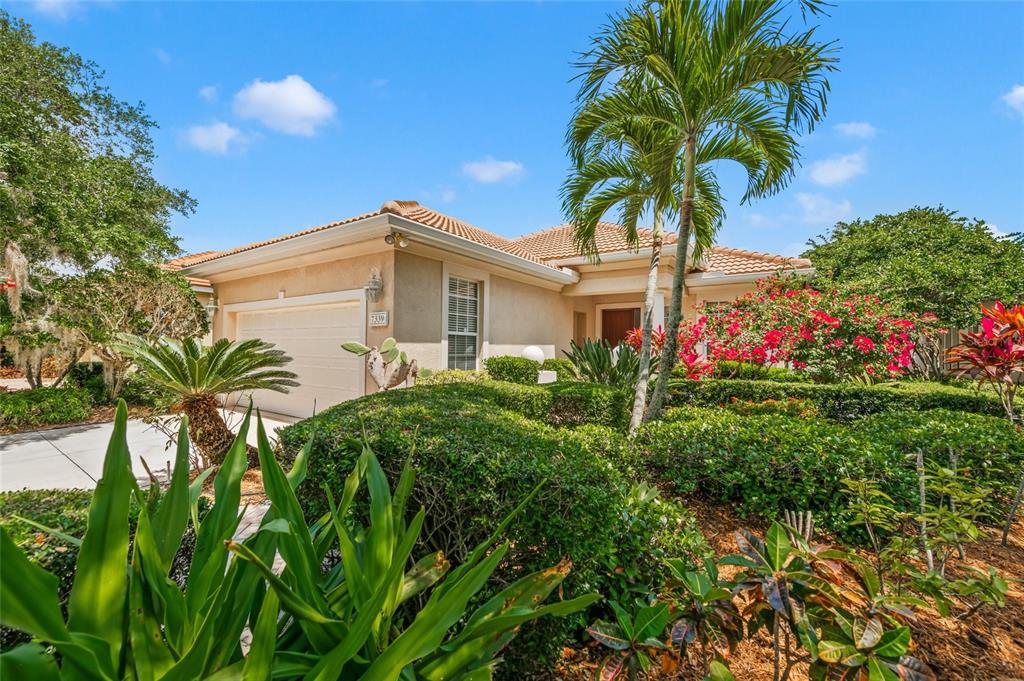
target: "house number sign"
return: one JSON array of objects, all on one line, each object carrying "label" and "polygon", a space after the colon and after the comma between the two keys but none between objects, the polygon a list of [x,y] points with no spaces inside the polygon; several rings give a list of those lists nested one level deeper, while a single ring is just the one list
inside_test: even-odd
[{"label": "house number sign", "polygon": [[386,327],[389,323],[389,311],[383,310],[385,311],[375,311],[369,313],[369,325],[372,327]]}]

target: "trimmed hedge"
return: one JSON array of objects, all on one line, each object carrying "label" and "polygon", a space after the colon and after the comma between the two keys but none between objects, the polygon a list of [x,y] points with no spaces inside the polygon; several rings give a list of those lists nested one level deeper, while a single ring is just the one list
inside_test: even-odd
[{"label": "trimmed hedge", "polygon": [[88,390],[75,387],[55,388],[43,387],[30,390],[0,393],[0,428],[27,428],[81,421],[89,417],[92,401]]},{"label": "trimmed hedge", "polygon": [[[765,366],[747,362],[721,361],[715,365],[714,377],[722,379],[743,380],[768,380],[779,382],[812,383],[813,382],[809,375],[789,368]],[[673,369],[673,377],[686,378],[686,371],[678,366]]]},{"label": "trimmed hedge", "polygon": [[[661,557],[692,552],[704,544],[691,517],[671,502],[631,495],[628,481],[615,464],[587,448],[594,437],[588,426],[580,432],[550,427],[528,415],[549,413],[554,395],[543,387],[487,382],[429,386],[380,393],[344,403],[280,431],[280,440],[286,459],[312,439],[307,480],[298,493],[308,517],[316,518],[327,509],[323,486],[339,491],[361,450],[359,439],[364,432],[389,477],[395,479],[409,454],[418,475],[408,508],[426,507],[426,520],[417,554],[441,550],[457,565],[467,551],[491,533],[506,515],[541,481],[547,481],[531,505],[505,532],[513,548],[498,577],[505,582],[527,572],[554,564],[569,556],[574,568],[564,584],[565,598],[591,590],[609,594],[623,589],[622,580],[642,581],[653,588],[663,578]],[[520,634],[505,655],[509,669],[521,673],[553,662],[562,643],[587,622],[585,613],[578,617],[541,622]],[[516,412],[501,405],[517,406]]]},{"label": "trimmed hedge", "polygon": [[[64,609],[73,584],[78,548],[15,518],[20,516],[75,537],[83,538],[88,525],[88,516],[93,490],[28,490],[0,493],[0,524],[30,560],[56,576],[58,581],[58,598]],[[190,525],[183,536],[181,546],[173,561],[170,576],[183,587],[194,548],[195,535]],[[18,630],[0,627],[0,652],[30,640],[28,635]],[[138,515],[138,508],[133,502],[129,522],[133,531]],[[199,504],[200,517],[205,515],[209,506],[206,498],[201,498]]]},{"label": "trimmed hedge", "polygon": [[526,385],[536,385],[538,381],[538,374],[540,370],[541,364],[533,360],[521,357],[508,355],[487,358],[483,361],[488,374],[492,379]]},{"label": "trimmed hedge", "polygon": [[730,410],[684,407],[666,410],[665,420],[642,425],[635,441],[652,475],[679,493],[697,492],[733,505],[740,514],[757,514],[769,519],[779,518],[784,510],[813,510],[821,524],[849,538],[858,532],[849,525],[842,485],[844,478],[874,478],[902,510],[912,510],[917,504],[916,479],[910,455],[922,448],[927,458],[946,465],[951,447],[961,455],[961,468],[968,468],[979,483],[995,487],[997,505],[1007,502],[1024,461],[1024,436],[1003,418],[943,410],[877,414],[848,424],[819,418],[782,415],[740,415]]},{"label": "trimmed hedge", "polygon": [[417,377],[416,386],[428,385],[441,385],[459,383],[475,382],[487,379],[487,375],[485,371],[471,370],[449,369],[434,371],[425,377],[421,375]]},{"label": "trimmed hedge", "polygon": [[542,370],[556,372],[556,380],[559,382],[571,382],[577,380],[575,368],[571,361],[565,358],[547,358],[541,365]]},{"label": "trimmed hedge", "polygon": [[1005,413],[997,397],[993,394],[962,389],[937,383],[905,382],[878,385],[785,383],[768,381],[704,379],[699,381],[685,380],[673,380],[671,386],[673,405],[714,406],[727,405],[734,400],[753,402],[763,402],[767,400],[784,400],[792,398],[812,402],[822,416],[835,420],[850,420],[877,413],[913,411],[942,408],[957,411],[1005,417]]}]

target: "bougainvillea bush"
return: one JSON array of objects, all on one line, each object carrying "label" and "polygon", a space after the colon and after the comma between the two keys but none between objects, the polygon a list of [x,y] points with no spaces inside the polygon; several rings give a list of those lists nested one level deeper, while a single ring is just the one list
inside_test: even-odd
[{"label": "bougainvillea bush", "polygon": [[785,365],[809,373],[816,381],[831,382],[859,378],[871,381],[903,376],[912,369],[914,345],[922,334],[939,332],[934,315],[902,317],[893,314],[890,306],[873,295],[844,296],[834,291],[819,291],[794,278],[772,277],[758,282],[755,290],[726,305],[705,311],[705,331],[708,356],[712,359],[745,362],[763,365]]}]

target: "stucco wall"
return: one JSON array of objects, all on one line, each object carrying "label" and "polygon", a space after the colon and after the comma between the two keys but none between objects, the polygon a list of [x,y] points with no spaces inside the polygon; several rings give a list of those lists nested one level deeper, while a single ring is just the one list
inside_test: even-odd
[{"label": "stucco wall", "polygon": [[490,356],[518,355],[525,346],[534,345],[541,347],[548,358],[562,356],[562,350],[567,349],[573,334],[573,302],[558,292],[537,287],[492,275],[490,301]]},{"label": "stucco wall", "polygon": [[444,367],[441,355],[442,315],[442,285],[443,265],[440,261],[396,250],[394,254],[395,269],[394,326],[396,339],[401,347],[423,367],[439,369]]}]

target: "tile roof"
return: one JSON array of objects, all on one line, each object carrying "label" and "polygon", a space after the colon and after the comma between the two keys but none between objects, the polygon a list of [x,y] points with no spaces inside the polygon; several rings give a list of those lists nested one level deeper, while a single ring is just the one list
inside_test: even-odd
[{"label": "tile roof", "polygon": [[[709,256],[695,269],[703,271],[714,271],[729,274],[741,274],[810,267],[811,263],[808,259],[794,258],[714,245]],[[573,224],[564,223],[557,226],[520,237],[514,241],[546,260],[575,257],[580,254],[572,239]],[[620,252],[630,250],[621,225],[607,222],[598,222],[595,238],[598,253]],[[638,228],[639,248],[650,248],[652,241],[652,231]],[[676,242],[676,233],[668,231],[663,242],[669,244]]]},{"label": "tile roof", "polygon": [[[169,271],[177,271],[183,268],[210,258],[219,252],[210,250],[186,255],[176,258],[168,260],[160,264],[160,267]],[[211,285],[210,280],[195,277],[185,276],[185,280],[191,285],[207,287]]]},{"label": "tile roof", "polygon": [[390,213],[466,239],[543,265],[543,259],[513,241],[422,205],[416,201],[406,200],[392,200],[384,203],[378,210],[273,238],[249,244],[221,252],[211,251],[196,255],[194,259],[181,267],[195,265],[238,253],[252,250],[275,243],[341,226],[371,217]]}]

